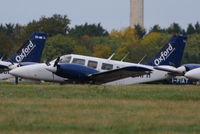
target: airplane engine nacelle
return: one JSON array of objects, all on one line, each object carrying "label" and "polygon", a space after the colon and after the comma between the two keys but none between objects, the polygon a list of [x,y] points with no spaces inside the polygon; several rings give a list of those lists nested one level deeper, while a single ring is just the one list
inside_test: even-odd
[{"label": "airplane engine nacelle", "polygon": [[98,73],[98,71],[92,68],[85,66],[77,64],[61,64],[57,65],[57,70],[55,74],[62,77],[75,80],[80,81],[87,81],[88,77],[88,75],[96,73]]}]

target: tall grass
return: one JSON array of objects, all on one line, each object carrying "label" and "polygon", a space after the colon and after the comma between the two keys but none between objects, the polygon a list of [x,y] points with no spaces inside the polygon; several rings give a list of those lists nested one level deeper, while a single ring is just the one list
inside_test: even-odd
[{"label": "tall grass", "polygon": [[200,133],[200,88],[197,86],[183,86],[161,85],[143,85],[121,86],[102,86],[80,85],[63,85],[46,83],[48,84],[18,84],[20,85],[0,83],[0,134],[60,134],[65,133],[80,134],[131,134],[135,133],[144,134],[158,134],[162,133],[165,134]]}]

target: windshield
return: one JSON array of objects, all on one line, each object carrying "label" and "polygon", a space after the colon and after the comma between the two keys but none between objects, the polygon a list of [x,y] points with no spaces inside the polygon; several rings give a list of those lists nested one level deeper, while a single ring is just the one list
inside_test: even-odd
[{"label": "windshield", "polygon": [[71,59],[71,56],[64,56],[66,57],[61,57],[60,61],[58,62],[61,63],[70,63]]}]

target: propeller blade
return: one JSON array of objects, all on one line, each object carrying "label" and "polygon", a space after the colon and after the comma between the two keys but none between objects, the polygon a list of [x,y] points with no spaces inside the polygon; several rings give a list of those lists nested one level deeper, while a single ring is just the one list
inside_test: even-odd
[{"label": "propeller blade", "polygon": [[53,66],[53,67],[57,66],[60,60],[60,57],[58,57],[55,62]]}]

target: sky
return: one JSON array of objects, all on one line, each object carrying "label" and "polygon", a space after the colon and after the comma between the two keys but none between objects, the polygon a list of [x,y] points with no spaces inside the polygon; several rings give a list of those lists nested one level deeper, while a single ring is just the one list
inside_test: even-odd
[{"label": "sky", "polygon": [[[43,16],[49,17],[56,13],[56,14],[67,15],[71,22],[71,27],[87,23],[92,24],[96,24],[100,23],[106,30],[110,31],[114,29],[119,30],[129,26],[130,6],[130,0],[0,0],[0,23],[16,23],[24,25],[33,20],[39,20],[40,17]],[[145,10],[144,12],[145,20],[144,24],[146,29],[149,29],[156,24],[158,24],[163,28],[167,27],[174,22],[179,23],[181,27],[186,28],[189,23],[195,24],[198,20],[200,23],[200,0],[145,0]]]}]

